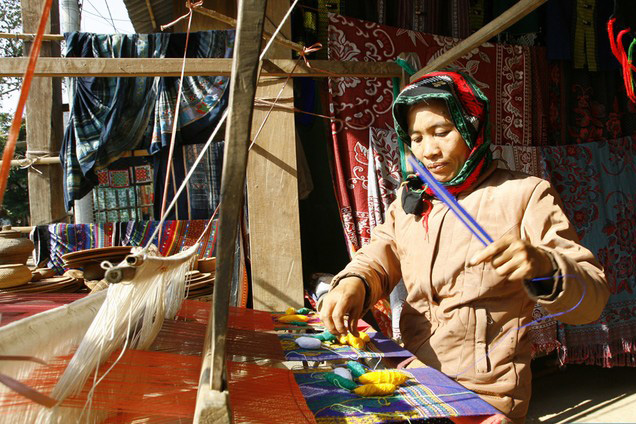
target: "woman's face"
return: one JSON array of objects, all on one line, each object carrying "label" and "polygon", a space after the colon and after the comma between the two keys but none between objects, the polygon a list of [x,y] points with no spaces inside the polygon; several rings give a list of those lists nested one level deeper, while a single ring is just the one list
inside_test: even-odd
[{"label": "woman's face", "polygon": [[421,103],[413,106],[409,109],[408,118],[409,133],[411,141],[411,149],[415,155],[427,168],[436,179],[441,182],[447,182],[451,180],[460,172],[470,153],[470,149],[450,118],[446,103],[442,100],[435,100],[428,103]]}]

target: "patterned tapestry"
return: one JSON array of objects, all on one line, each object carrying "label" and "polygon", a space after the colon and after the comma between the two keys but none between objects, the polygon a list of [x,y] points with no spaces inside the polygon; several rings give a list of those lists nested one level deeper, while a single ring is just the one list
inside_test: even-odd
[{"label": "patterned tapestry", "polygon": [[611,292],[609,302],[599,319],[592,324],[573,326],[559,323],[559,339],[562,344],[561,350],[563,362],[593,364],[607,366],[636,366],[636,226],[636,165],[634,161],[636,154],[636,142],[629,136],[612,141],[553,147],[542,147],[542,153],[547,177],[561,195],[566,213],[575,227],[583,245],[592,251],[604,267]]},{"label": "patterned tapestry", "polygon": [[[375,188],[373,178],[379,169],[369,169],[382,160],[392,142],[393,122],[390,111],[393,98],[393,82],[389,79],[367,78],[329,78],[332,114],[337,120],[332,123],[336,189],[336,193],[349,250],[353,252],[369,241],[371,228],[377,223],[377,202],[369,197],[369,187],[381,194],[382,187]],[[522,146],[538,145],[544,131],[533,123],[532,100],[531,55],[529,47],[487,43],[460,59],[452,69],[469,74],[477,80],[480,87],[491,100],[490,120],[501,124],[491,128],[492,143]],[[329,59],[345,61],[393,61],[401,52],[415,52],[419,57],[420,63],[425,64],[454,46],[458,39],[400,29],[336,15],[329,15]]]}]

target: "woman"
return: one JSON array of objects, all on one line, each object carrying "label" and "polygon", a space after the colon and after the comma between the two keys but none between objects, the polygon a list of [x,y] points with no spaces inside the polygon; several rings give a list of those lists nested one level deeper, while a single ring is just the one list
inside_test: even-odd
[{"label": "woman", "polygon": [[334,278],[329,292],[322,301],[321,318],[330,332],[345,334],[368,307],[389,293],[400,279],[404,279],[408,295],[399,321],[404,345],[417,357],[414,366],[423,364],[436,368],[475,392],[514,421],[524,422],[531,393],[530,345],[524,325],[532,321],[533,306],[538,303],[551,313],[566,312],[557,319],[570,324],[587,323],[598,318],[606,303],[609,293],[603,271],[591,253],[579,244],[576,234],[564,213],[557,193],[547,181],[496,167],[489,149],[488,101],[472,79],[454,72],[436,72],[424,76],[404,89],[394,102],[393,113],[398,136],[411,147],[412,152],[457,199],[495,241],[485,248],[416,176],[404,183],[387,212],[384,224],[375,228],[370,242],[357,253],[347,267]]}]

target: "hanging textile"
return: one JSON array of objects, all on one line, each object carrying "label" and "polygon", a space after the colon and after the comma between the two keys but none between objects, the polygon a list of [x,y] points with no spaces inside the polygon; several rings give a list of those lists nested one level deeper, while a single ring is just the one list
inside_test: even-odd
[{"label": "hanging textile", "polygon": [[516,171],[539,177],[543,176],[541,164],[541,152],[539,147],[529,146],[491,145],[491,150],[493,154],[493,159],[500,159],[503,163],[499,167]]},{"label": "hanging textile", "polygon": [[[185,76],[183,82],[183,89],[177,127],[178,131],[178,144],[183,145],[204,143],[212,133],[227,105],[229,93],[227,89],[230,77],[212,76]],[[153,154],[169,146],[173,124],[179,85],[179,77],[162,77],[159,82],[159,92],[154,108],[152,120],[153,124],[152,135],[149,152]],[[187,57],[196,58],[231,58],[234,45],[234,30],[226,31],[204,31],[190,34],[190,39],[188,45]],[[185,46],[186,34],[182,33],[170,35],[165,57],[182,57]]]},{"label": "hanging textile", "polygon": [[[159,78],[106,78],[84,77],[74,79],[73,89],[74,95],[69,121],[66,129],[60,154],[63,170],[65,201],[66,209],[70,210],[74,201],[86,195],[97,182],[94,170],[105,166],[114,161],[125,151],[135,149],[140,143],[148,125],[152,110],[152,105],[157,95]],[[66,57],[123,57],[156,58],[165,57],[167,34],[129,34],[100,35],[74,32],[66,34]]]},{"label": "hanging textile", "polygon": [[592,251],[604,268],[612,295],[600,318],[592,324],[575,326],[559,324],[562,358],[567,363],[582,363],[606,366],[636,366],[636,263],[634,259],[636,255],[636,164],[636,141],[629,136],[611,141],[541,148],[546,174],[561,195],[566,213],[575,227],[583,245]]},{"label": "hanging textile", "polygon": [[[185,189],[179,197],[174,209],[166,218],[170,219],[187,220],[210,218],[220,201],[220,189],[224,147],[224,141],[212,143],[195,170]],[[177,146],[174,151],[171,167],[171,183],[168,187],[168,202],[173,199],[176,187],[180,186],[186,175],[191,170],[196,159],[203,148],[204,144]],[[154,162],[153,168],[154,190],[154,216],[160,216],[163,196],[164,182],[169,152],[167,148],[162,150],[153,156]]]},{"label": "hanging textile", "polygon": [[[71,112],[60,155],[64,172],[65,205],[68,211],[73,205],[73,201],[82,198],[97,182],[95,170],[103,168],[120,157],[123,152],[146,146],[151,153],[158,152],[169,143],[179,79],[174,77],[104,78],[87,77],[74,79],[74,96]],[[66,57],[98,57],[149,58],[182,57],[185,43],[185,34],[126,34],[104,35],[84,33],[67,33],[66,38],[67,47],[65,53]],[[185,77],[178,126],[178,141],[180,145],[205,142],[218,121],[228,101],[228,77]],[[231,57],[234,43],[234,30],[192,33],[188,49],[188,57]]]},{"label": "hanging textile", "polygon": [[[34,240],[38,254],[38,263],[48,259],[47,267],[54,269],[59,273],[64,272],[64,262],[61,255],[82,250],[113,246],[144,246],[148,241],[159,221],[131,221],[126,222],[99,224],[53,224],[37,226],[31,236]],[[173,255],[194,244],[203,232],[208,220],[194,220],[190,221],[166,221],[162,227],[160,243],[155,242],[163,256]],[[214,251],[214,237],[218,222],[214,220],[209,236],[202,241],[202,246],[199,250],[199,255],[203,257],[213,256]]]},{"label": "hanging textile", "polygon": [[64,272],[62,256],[67,253],[88,249],[106,247],[118,245],[118,236],[116,227],[113,223],[99,224],[51,224],[44,226],[39,226],[35,229],[41,233],[46,231],[46,235],[41,235],[36,239],[43,243],[47,243],[49,246],[40,246],[40,261],[44,260],[48,253],[49,260],[46,266],[54,270],[59,274]]},{"label": "hanging textile", "polygon": [[[361,78],[330,78],[330,92],[333,114],[339,120],[332,123],[336,193],[350,253],[369,241],[371,227],[370,223],[368,194],[370,127],[393,132],[393,122],[390,111],[393,98],[392,84],[389,79]],[[491,100],[490,120],[501,124],[492,126],[491,138],[494,144],[507,144],[523,146],[534,145],[531,99],[532,88],[530,48],[525,47],[487,43],[462,58],[451,68],[468,74],[477,80],[480,87]],[[393,61],[401,52],[415,52],[423,64],[453,47],[459,40],[380,25],[331,14],[329,33],[329,54],[331,60],[378,61]]]},{"label": "hanging textile", "polygon": [[572,69],[567,62],[559,61],[550,64],[550,78],[548,87],[550,116],[548,124],[549,144],[554,145],[577,144],[603,140],[612,140],[626,136],[636,136],[636,107],[626,96],[619,70],[598,71],[593,73],[585,70]]}]

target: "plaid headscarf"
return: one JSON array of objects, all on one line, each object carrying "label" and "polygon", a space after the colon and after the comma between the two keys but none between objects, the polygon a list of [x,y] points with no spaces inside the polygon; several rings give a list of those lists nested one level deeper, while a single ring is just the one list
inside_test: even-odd
[{"label": "plaid headscarf", "polygon": [[[411,106],[431,99],[441,99],[445,101],[450,114],[450,118],[471,150],[469,156],[458,174],[450,181],[440,183],[455,196],[473,185],[481,174],[488,168],[492,160],[490,148],[490,134],[488,118],[489,101],[471,77],[454,72],[434,72],[425,75],[403,89],[394,102],[393,113],[397,135],[402,142],[409,145],[411,141],[408,132],[408,111]],[[430,198],[434,197],[434,192],[413,175],[407,179],[402,198],[403,207],[406,212],[427,216],[430,209]]]}]

